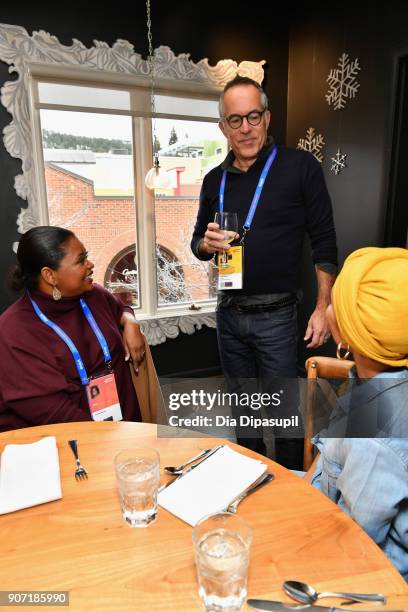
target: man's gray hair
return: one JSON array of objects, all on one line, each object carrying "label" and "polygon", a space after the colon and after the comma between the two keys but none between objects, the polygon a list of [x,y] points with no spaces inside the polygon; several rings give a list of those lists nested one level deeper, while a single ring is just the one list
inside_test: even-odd
[{"label": "man's gray hair", "polygon": [[261,99],[262,111],[268,109],[268,99],[263,89],[259,83],[252,79],[244,76],[236,75],[237,76],[226,84],[222,93],[219,100],[219,115],[222,120],[224,117],[224,96],[227,91],[232,88],[236,86],[242,85],[253,86],[259,91]]}]

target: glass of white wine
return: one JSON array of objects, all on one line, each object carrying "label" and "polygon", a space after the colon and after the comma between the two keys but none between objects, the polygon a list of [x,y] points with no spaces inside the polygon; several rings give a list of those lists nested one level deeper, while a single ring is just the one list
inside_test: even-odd
[{"label": "glass of white wine", "polygon": [[[238,231],[238,217],[236,212],[216,212],[214,222],[218,224],[220,229],[224,234],[224,240],[229,243],[233,241]],[[228,256],[226,252],[219,255],[219,260],[221,268],[228,268]]]}]

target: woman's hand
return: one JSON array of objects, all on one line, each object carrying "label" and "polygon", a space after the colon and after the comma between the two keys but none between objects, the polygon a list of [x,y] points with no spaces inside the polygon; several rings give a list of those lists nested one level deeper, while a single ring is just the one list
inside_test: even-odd
[{"label": "woman's hand", "polygon": [[125,360],[132,362],[135,373],[138,374],[138,369],[145,356],[145,344],[144,337],[140,330],[140,327],[131,313],[127,312],[124,312],[121,319],[121,325],[123,329],[123,333],[122,334],[125,353]]}]

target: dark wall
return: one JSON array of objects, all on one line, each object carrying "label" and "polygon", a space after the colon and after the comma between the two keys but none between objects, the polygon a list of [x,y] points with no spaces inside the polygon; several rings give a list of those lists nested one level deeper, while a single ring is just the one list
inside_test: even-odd
[{"label": "dark wall", "polygon": [[[319,3],[293,19],[290,30],[287,144],[296,147],[299,138],[304,136],[308,127],[313,127],[324,136],[325,144],[323,168],[333,203],[338,239],[340,264],[350,252],[360,247],[371,245],[382,246],[384,239],[384,224],[387,202],[392,125],[394,71],[397,55],[408,51],[408,11],[405,3],[390,2],[358,3],[345,1],[336,5]],[[349,100],[344,109],[335,111],[327,103],[325,98],[328,88],[326,80],[331,68],[335,68],[343,50],[352,60],[358,56],[361,70],[357,78],[361,85],[355,99]],[[311,309],[314,298],[313,279],[314,273],[306,257],[303,266],[303,286],[305,290],[303,326]],[[337,176],[330,171],[331,159],[339,147],[347,156],[347,168]]]},{"label": "dark wall", "polygon": [[[287,63],[288,53],[288,21],[285,8],[268,8],[269,19],[261,5],[250,6],[243,2],[208,3],[203,7],[196,3],[183,1],[167,2],[152,0],[152,22],[153,46],[168,45],[176,54],[188,52],[195,63],[206,56],[213,66],[219,59],[252,60],[266,60],[266,87],[271,103],[274,137],[283,144],[286,134]],[[70,2],[55,5],[32,3],[26,6],[22,2],[10,3],[0,9],[0,22],[24,26],[30,35],[33,30],[44,30],[56,36],[63,44],[70,45],[75,37],[88,46],[92,46],[94,38],[112,45],[118,37],[130,41],[135,47],[135,51],[147,57],[147,45],[145,3],[141,1],[128,5],[124,2],[95,4]],[[212,370],[219,365],[214,329],[205,328],[191,336],[182,335],[152,349],[159,374],[191,370]],[[14,176],[20,172],[21,166],[19,160],[12,160],[0,142],[0,281],[3,287],[7,271],[13,262],[12,243],[17,240],[16,217],[24,202],[17,197],[13,188]],[[0,297],[0,311],[10,304],[13,298],[4,288]],[[4,129],[11,119],[8,113],[0,105],[0,130]],[[0,85],[11,78],[6,65],[0,62]]]}]

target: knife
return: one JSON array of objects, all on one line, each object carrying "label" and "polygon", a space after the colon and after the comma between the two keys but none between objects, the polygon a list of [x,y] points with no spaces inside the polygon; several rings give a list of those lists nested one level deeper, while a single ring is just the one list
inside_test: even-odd
[{"label": "knife", "polygon": [[180,474],[175,480],[177,480],[183,477],[189,473],[191,471],[200,465],[216,452],[221,449],[225,445],[219,445],[215,447],[209,452],[200,460],[189,467]]},{"label": "knife", "polygon": [[[325,607],[325,606],[306,604],[287,604],[277,601],[258,599],[248,599],[247,604],[251,607],[258,610],[266,612],[270,611],[277,612],[281,612],[289,610],[304,610],[308,612],[373,612],[373,610],[359,610],[349,608]],[[388,610],[385,612],[403,612],[403,610]]]}]

